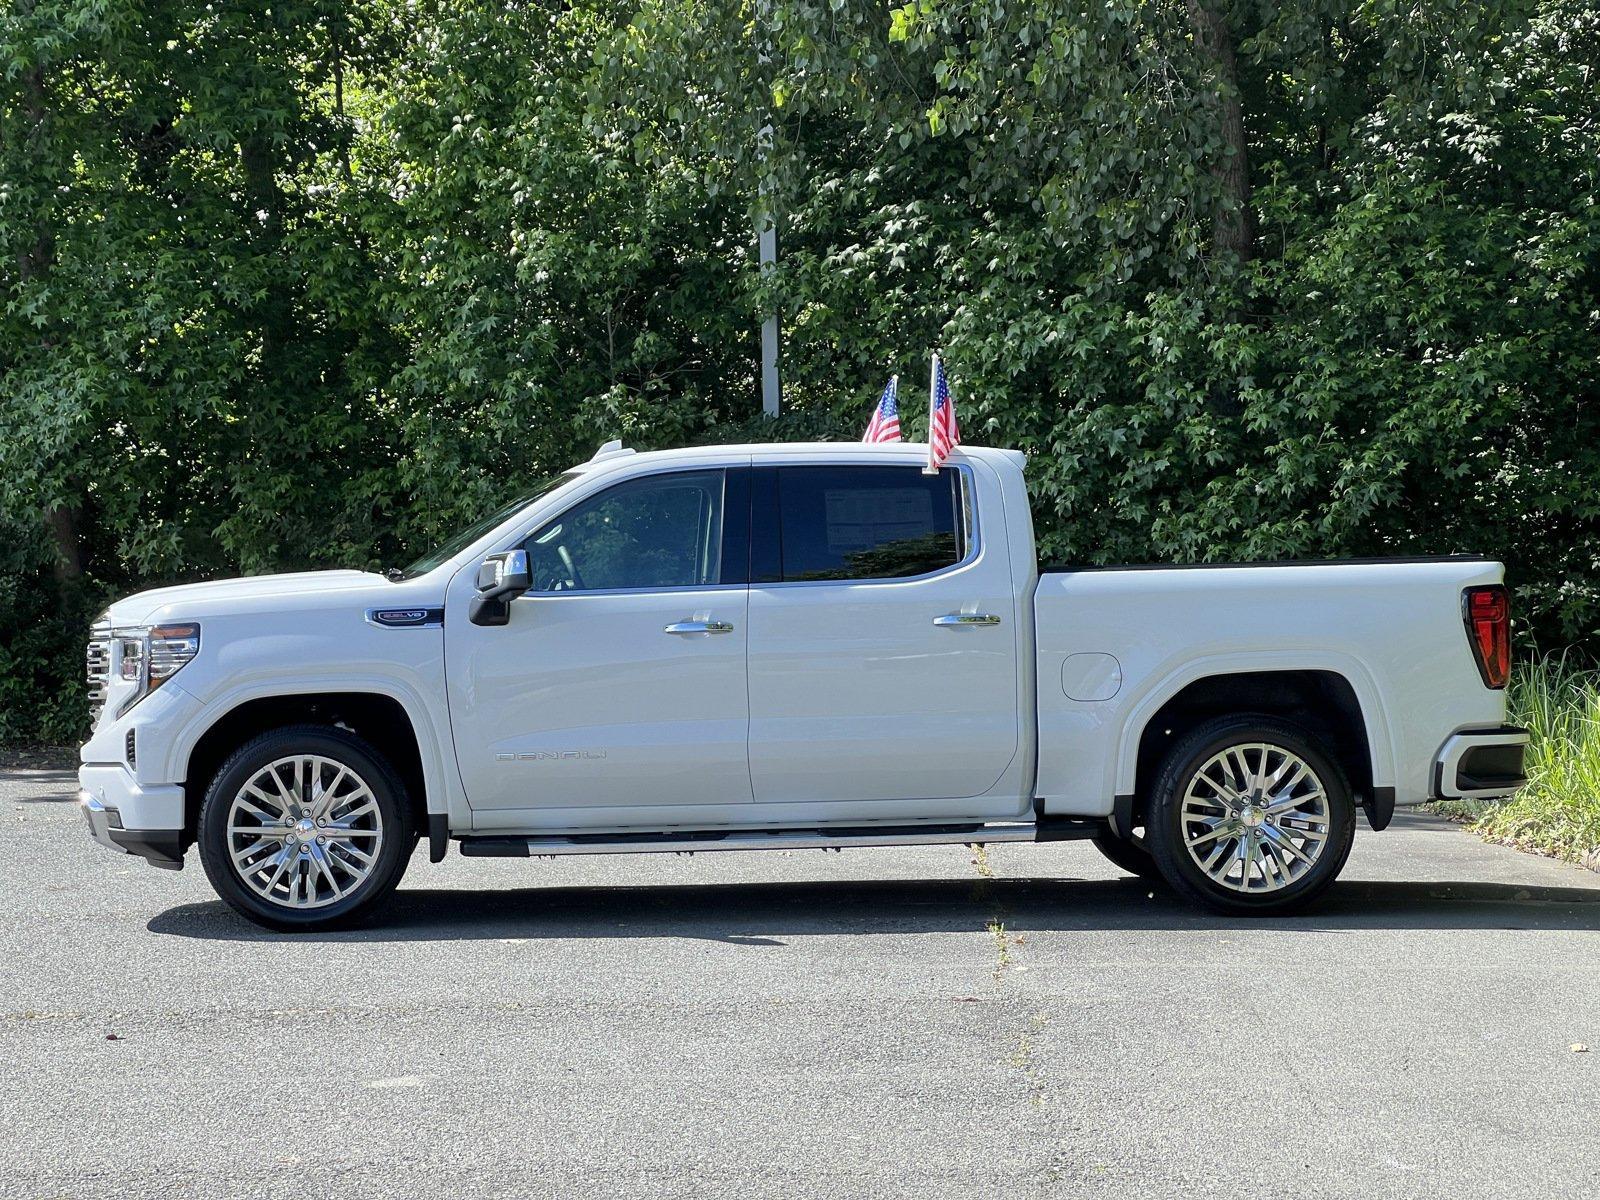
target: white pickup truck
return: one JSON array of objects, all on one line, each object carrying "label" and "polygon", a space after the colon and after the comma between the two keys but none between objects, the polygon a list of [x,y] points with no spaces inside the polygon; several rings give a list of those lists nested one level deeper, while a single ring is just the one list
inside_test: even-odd
[{"label": "white pickup truck", "polygon": [[1502,797],[1520,786],[1526,732],[1504,725],[1510,618],[1501,565],[1481,558],[1040,570],[1019,452],[965,447],[931,475],[919,445],[759,444],[637,454],[610,443],[589,462],[535,488],[400,572],[331,571],[215,581],[146,592],[114,603],[93,628],[87,659],[96,725],[81,753],[81,802],[96,840],[174,869],[192,844],[219,896],[251,920],[279,929],[313,929],[369,914],[396,886],[423,836],[436,863],[454,839],[463,855],[536,855],[1091,839],[1122,869],[1164,878],[1182,896],[1231,913],[1281,913],[1321,893],[1347,861],[1359,809],[1381,830],[1397,807],[1440,797]]}]

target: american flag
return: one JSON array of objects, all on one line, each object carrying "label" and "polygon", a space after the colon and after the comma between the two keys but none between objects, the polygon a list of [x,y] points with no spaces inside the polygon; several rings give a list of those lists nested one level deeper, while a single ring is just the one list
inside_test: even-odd
[{"label": "american flag", "polygon": [[938,353],[933,356],[932,376],[930,388],[929,431],[928,441],[929,457],[925,473],[934,474],[961,439],[954,404]]},{"label": "american flag", "polygon": [[891,377],[880,398],[862,439],[863,443],[888,443],[901,441],[901,436],[897,400],[897,375]]}]

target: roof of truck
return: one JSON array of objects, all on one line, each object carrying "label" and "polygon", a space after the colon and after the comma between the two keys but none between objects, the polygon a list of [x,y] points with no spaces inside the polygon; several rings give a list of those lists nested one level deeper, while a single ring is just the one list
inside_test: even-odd
[{"label": "roof of truck", "polygon": [[[816,458],[821,457],[905,462],[927,460],[927,443],[907,442],[874,444],[855,442],[792,442],[693,446],[663,450],[640,452],[624,446],[619,440],[604,443],[591,459],[575,468],[578,472],[625,458],[668,462],[681,459],[704,459],[709,456],[731,460],[746,457],[777,458]],[[951,452],[948,461],[958,463],[964,460],[1009,460],[1021,467],[1026,457],[1019,451],[996,448],[961,445]]]}]

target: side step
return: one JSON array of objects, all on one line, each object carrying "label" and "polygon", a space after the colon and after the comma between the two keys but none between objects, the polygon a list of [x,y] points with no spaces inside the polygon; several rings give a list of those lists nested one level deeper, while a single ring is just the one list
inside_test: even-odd
[{"label": "side step", "polygon": [[727,851],[817,849],[827,850],[860,847],[1050,841],[1092,837],[1101,824],[1097,821],[1048,818],[1038,823],[840,828],[765,831],[727,830],[524,836],[469,836],[459,839],[460,853],[465,856],[500,857],[528,857],[549,855]]}]

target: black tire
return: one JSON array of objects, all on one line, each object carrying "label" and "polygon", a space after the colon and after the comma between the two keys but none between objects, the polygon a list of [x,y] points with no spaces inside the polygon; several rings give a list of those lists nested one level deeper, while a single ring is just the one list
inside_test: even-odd
[{"label": "black tire", "polygon": [[1107,828],[1096,834],[1092,840],[1096,848],[1112,863],[1124,871],[1139,878],[1152,880],[1162,878],[1151,854],[1141,839],[1123,838]]},{"label": "black tire", "polygon": [[[1335,757],[1309,732],[1291,723],[1262,715],[1240,715],[1209,720],[1180,739],[1160,764],[1150,797],[1145,842],[1161,875],[1184,899],[1232,915],[1279,915],[1301,908],[1322,893],[1337,877],[1349,856],[1355,830],[1355,805],[1347,777]],[[1326,797],[1327,810],[1322,845],[1310,866],[1302,869],[1286,855],[1278,855],[1301,873],[1286,884],[1271,880],[1271,888],[1254,894],[1212,879],[1185,844],[1182,809],[1185,793],[1198,772],[1217,755],[1234,746],[1247,747],[1258,743],[1290,752],[1311,768]],[[1269,869],[1263,856],[1259,872],[1263,885],[1268,884]],[[1243,839],[1216,838],[1220,850],[1225,843],[1238,848]],[[1252,811],[1249,818],[1260,821],[1259,811]]]},{"label": "black tire", "polygon": [[[350,926],[366,918],[399,884],[418,840],[403,784],[386,758],[368,743],[350,731],[329,726],[308,724],[278,728],[248,741],[224,762],[210,783],[200,812],[198,843],[201,862],[215,891],[229,906],[254,923],[278,931],[309,931]],[[349,769],[366,785],[377,807],[377,827],[383,831],[375,862],[365,877],[344,895],[318,907],[298,908],[270,900],[248,886],[232,862],[227,824],[232,803],[246,784],[272,763],[299,755],[314,755]]]}]

